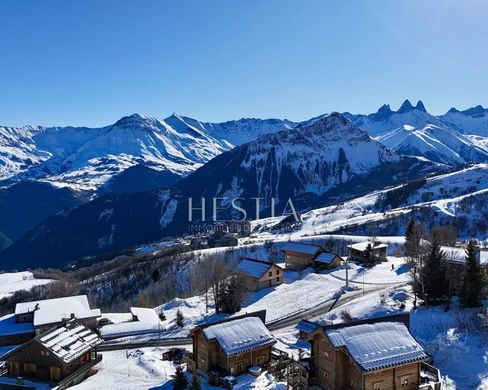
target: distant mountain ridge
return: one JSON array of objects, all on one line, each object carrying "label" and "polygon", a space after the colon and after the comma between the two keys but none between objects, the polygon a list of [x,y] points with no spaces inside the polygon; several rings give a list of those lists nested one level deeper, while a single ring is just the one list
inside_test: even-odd
[{"label": "distant mountain ridge", "polygon": [[[246,118],[218,123],[204,122],[175,113],[164,119],[136,114],[124,117],[111,125],[98,128],[25,126],[21,128],[0,127],[0,181],[11,183],[27,180],[32,180],[50,183],[57,187],[67,187],[75,190],[95,192],[113,177],[134,166],[138,165],[162,172],[166,172],[168,177],[185,177],[216,156],[234,147],[254,140],[264,135],[291,129],[299,125],[306,125],[320,119],[323,115],[301,122],[295,122],[284,119],[262,119]],[[435,156],[435,148],[429,149],[425,144],[416,148],[411,146],[412,137],[397,146],[387,145],[400,153],[405,151],[448,164],[459,164],[473,162],[485,162],[488,142],[484,137],[488,137],[488,109],[478,106],[461,111],[453,108],[443,115],[437,116],[429,114],[421,100],[415,106],[407,99],[396,112],[385,104],[377,112],[368,115],[344,113],[345,116],[373,137],[410,126],[421,132],[425,129],[448,129],[449,139],[434,139],[434,143],[443,145],[441,149],[453,149],[449,153],[445,150],[439,156]],[[467,151],[470,147],[477,149],[474,153]],[[426,131],[432,136],[432,131]]]},{"label": "distant mountain ridge", "polygon": [[137,114],[121,118],[112,125],[99,128],[71,127],[41,127],[27,126],[22,128],[0,127],[0,180],[15,182],[26,180],[46,181],[58,187],[68,187],[76,190],[95,191],[112,177],[135,165],[140,165],[156,170],[184,177],[214,157],[240,144],[256,138],[267,132],[278,131],[294,127],[292,122],[273,119],[267,120],[249,119],[220,123],[202,123],[193,119],[174,114],[163,120]]},{"label": "distant mountain ridge", "polygon": [[[392,111],[389,105],[384,105],[375,113],[367,115],[356,115],[348,113],[343,114],[376,139],[398,153],[422,157],[448,165],[460,165],[468,163],[488,162],[488,155],[487,142],[480,133],[484,133],[483,122],[486,113],[486,134],[488,134],[488,111],[480,106],[463,111],[452,109],[446,114],[441,116],[435,116],[428,113],[422,101],[418,101],[414,107],[407,98],[397,111]],[[478,134],[476,139],[468,134]]]}]

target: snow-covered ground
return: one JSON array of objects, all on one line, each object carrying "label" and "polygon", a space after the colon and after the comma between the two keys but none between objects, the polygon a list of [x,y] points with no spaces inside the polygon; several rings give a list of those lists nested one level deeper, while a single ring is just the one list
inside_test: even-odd
[{"label": "snow-covered ground", "polygon": [[25,271],[24,272],[6,273],[0,274],[0,299],[6,297],[11,296],[14,292],[22,290],[30,290],[33,286],[44,285],[52,282],[54,280],[46,279],[36,279],[31,272]]},{"label": "snow-covered ground", "polygon": [[[246,294],[242,310],[236,315],[259,310],[266,310],[266,319],[268,323],[283,319],[308,311],[333,300],[345,285],[345,266],[336,269],[317,273],[310,268],[298,272],[287,270],[284,275],[284,283],[278,286]],[[184,299],[176,298],[155,309],[157,312],[162,311],[166,318],[162,323],[164,330],[161,337],[166,338],[187,337],[190,331],[197,323],[214,321],[224,317],[224,314],[215,315],[212,293],[208,294],[209,305],[207,313],[205,295],[196,296]],[[365,291],[369,291],[390,285],[401,285],[409,282],[411,276],[403,258],[388,257],[388,261],[371,268],[366,268],[350,263],[349,276],[352,288],[363,289],[363,274]],[[129,316],[110,314],[105,316],[112,320],[115,324],[102,327],[101,332],[113,336],[119,328],[121,337],[111,342],[121,342],[140,341],[157,337],[154,333],[159,328],[148,323],[145,335],[141,327],[141,334],[125,337],[129,323],[123,321],[131,320]],[[180,328],[176,323],[176,314],[180,309],[184,316],[184,326]]]},{"label": "snow-covered ground", "polygon": [[[266,229],[271,228],[280,221],[282,217],[268,218],[252,221],[252,228],[260,232],[246,242],[253,242],[276,239],[281,240],[304,238],[313,239],[348,227],[366,224],[372,222],[379,222],[392,218],[411,213],[415,208],[429,208],[433,211],[450,216],[454,216],[463,211],[458,209],[460,202],[471,196],[482,196],[488,192],[488,164],[477,164],[451,173],[439,175],[428,178],[425,185],[411,193],[403,206],[389,210],[385,210],[380,206],[381,200],[391,189],[375,191],[361,197],[338,204],[311,210],[302,215],[303,224],[292,232],[283,233],[279,231],[270,232]],[[470,212],[468,218],[483,218],[482,214]],[[483,241],[485,237],[477,237]]]},{"label": "snow-covered ground", "polygon": [[[107,389],[116,390],[141,390],[145,389],[160,390],[168,390],[172,389],[171,375],[175,373],[175,367],[172,362],[162,361],[162,354],[167,348],[145,348],[117,351],[104,352],[102,361],[95,368],[99,371],[80,384],[70,389],[77,390],[103,390]],[[284,390],[285,384],[275,383],[271,375],[264,373],[257,378],[248,374],[239,376],[237,380],[236,390],[252,389],[259,390]],[[219,387],[210,386],[202,377],[201,382],[202,390],[219,389]],[[190,381],[192,374],[187,374]]]}]

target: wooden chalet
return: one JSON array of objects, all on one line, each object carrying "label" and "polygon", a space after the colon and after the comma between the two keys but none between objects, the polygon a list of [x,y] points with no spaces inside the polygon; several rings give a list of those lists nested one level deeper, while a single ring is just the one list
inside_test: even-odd
[{"label": "wooden chalet", "polygon": [[[448,264],[459,269],[460,272],[463,272],[466,262],[466,248],[441,246],[441,250],[445,255],[446,260]],[[484,250],[478,250],[476,254],[479,263],[481,268],[486,275],[488,275],[488,251]]]},{"label": "wooden chalet", "polygon": [[383,244],[377,241],[367,241],[348,245],[349,251],[349,260],[358,262],[363,263],[369,261],[368,256],[368,249],[370,246],[373,255],[376,261],[387,261],[387,250],[388,246],[387,244]]},{"label": "wooden chalet", "polygon": [[425,363],[428,357],[424,350],[410,334],[407,325],[409,321],[408,314],[380,318],[347,324],[331,325],[322,326],[313,322],[303,321],[299,323],[300,337],[311,343],[311,357],[298,362],[294,362],[288,367],[287,378],[287,389],[292,390],[305,390],[311,388],[338,390],[348,389],[381,390],[399,389],[406,390],[421,389],[440,390],[440,375],[437,369]]},{"label": "wooden chalet", "polygon": [[103,342],[98,335],[74,318],[59,326],[42,333],[11,351],[2,358],[7,362],[8,370],[8,375],[15,377],[19,376],[58,382],[68,379],[71,385],[81,382],[88,374],[90,368],[101,360],[101,355],[97,355],[96,346]]},{"label": "wooden chalet", "polygon": [[265,366],[270,364],[272,347],[276,341],[265,325],[265,311],[261,311],[195,327],[191,332],[193,343],[193,352],[191,360],[187,360],[189,370],[195,373],[200,372],[204,374],[218,373],[220,375],[231,375],[235,376],[245,372],[250,366]]},{"label": "wooden chalet", "polygon": [[280,266],[274,263],[265,261],[246,258],[239,263],[237,267],[238,275],[243,280],[246,291],[258,291],[262,289],[276,286],[283,283],[284,271]]},{"label": "wooden chalet", "polygon": [[98,320],[101,315],[100,309],[91,309],[86,295],[74,296],[26,302],[17,304],[15,310],[15,319],[16,323],[31,323],[35,330],[36,334],[39,334],[74,317],[90,329],[96,329]]},{"label": "wooden chalet", "polygon": [[308,266],[312,266],[319,269],[327,269],[339,266],[343,260],[339,255],[327,252],[325,249],[318,245],[298,242],[290,242],[292,241],[286,243],[282,250],[284,252],[286,268],[294,270],[300,270],[305,268]]}]

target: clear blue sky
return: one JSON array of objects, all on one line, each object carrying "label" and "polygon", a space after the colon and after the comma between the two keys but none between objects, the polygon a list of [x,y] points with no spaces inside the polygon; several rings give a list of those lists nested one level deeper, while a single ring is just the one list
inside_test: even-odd
[{"label": "clear blue sky", "polygon": [[443,113],[453,106],[464,108],[479,104],[488,105],[488,2],[483,0],[451,1],[385,1],[266,0],[124,1],[120,0],[48,1],[1,0],[0,5],[0,124],[17,126],[26,124],[95,126],[109,124],[122,116],[136,112],[162,117],[177,112],[203,120],[219,121],[244,117],[276,117],[300,120],[332,110],[368,113],[374,111],[383,103],[390,103],[396,109],[405,98],[423,100],[428,110],[436,114]]}]

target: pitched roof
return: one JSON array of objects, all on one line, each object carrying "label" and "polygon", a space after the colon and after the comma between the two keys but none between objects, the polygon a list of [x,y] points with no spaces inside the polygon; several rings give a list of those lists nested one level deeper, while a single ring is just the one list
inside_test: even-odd
[{"label": "pitched roof", "polygon": [[284,246],[282,250],[285,251],[300,253],[311,255],[315,255],[321,248],[320,246],[311,244],[295,242],[287,242]]},{"label": "pitched roof", "polygon": [[155,309],[151,308],[133,307],[131,307],[130,310],[132,314],[132,315],[136,316],[138,321],[141,322],[158,326],[161,322],[157,313]]},{"label": "pitched roof", "polygon": [[274,344],[276,341],[259,317],[246,317],[230,321],[209,326],[203,329],[203,333],[208,340],[216,340],[227,356],[238,354],[247,351],[265,346]]},{"label": "pitched roof", "polygon": [[337,256],[336,254],[325,252],[321,253],[313,260],[316,262],[328,264],[332,263],[333,261]]},{"label": "pitched roof", "polygon": [[24,314],[30,312],[34,312],[34,326],[59,323],[64,319],[70,318],[73,313],[76,318],[80,319],[100,316],[101,312],[100,309],[90,309],[89,303],[86,295],[80,295],[78,296],[74,296],[19,303],[16,306],[15,311],[15,315]]},{"label": "pitched roof", "polygon": [[36,340],[65,363],[69,363],[86,353],[99,344],[103,343],[103,340],[97,336],[97,334],[92,331],[76,320],[71,320],[59,328],[54,328],[38,336]]},{"label": "pitched roof", "polygon": [[423,349],[411,335],[404,324],[393,322],[380,322],[372,324],[365,324],[353,326],[349,326],[336,329],[330,329],[325,332],[330,341],[335,348],[345,348],[358,365],[365,371],[373,371],[417,361],[421,361],[428,358]]},{"label": "pitched roof", "polygon": [[274,263],[259,260],[249,259],[244,259],[238,264],[237,269],[238,271],[248,275],[252,277],[258,278],[262,276]]},{"label": "pitched roof", "polygon": [[[459,264],[464,264],[466,261],[466,249],[462,248],[443,246],[441,246],[441,250],[446,254],[447,261],[452,263]],[[488,251],[477,251],[477,258],[482,266],[488,265]]]},{"label": "pitched roof", "polygon": [[354,244],[348,245],[348,247],[359,251],[365,251],[369,244],[371,244],[373,248],[373,249],[377,249],[386,248],[389,246],[386,244],[380,244],[382,243],[375,244],[369,241],[365,241],[365,242],[356,243]]}]

